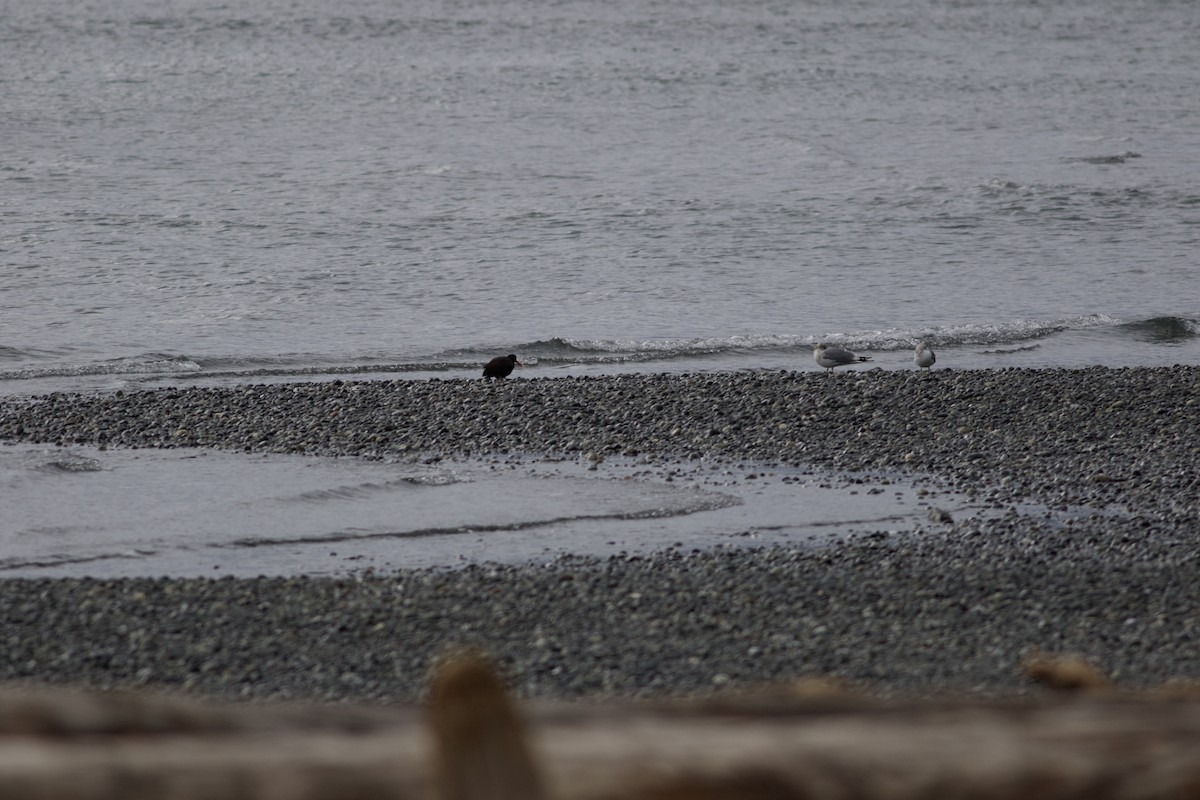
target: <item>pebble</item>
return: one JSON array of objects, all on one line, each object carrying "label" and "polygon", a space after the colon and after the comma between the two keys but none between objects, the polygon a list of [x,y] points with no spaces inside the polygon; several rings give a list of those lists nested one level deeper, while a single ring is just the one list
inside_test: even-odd
[{"label": "pebble", "polygon": [[[1139,687],[1200,675],[1200,470],[1200,367],[1145,369],[869,371],[828,376],[812,371],[519,379],[496,385],[464,380],[351,382],[185,388],[0,400],[0,440],[134,447],[192,447],[432,461],[457,457],[637,458],[661,474],[683,479],[696,469],[726,468],[762,481],[778,464],[931,475],[930,490],[955,489],[1008,512],[979,520],[961,513],[914,531],[873,533],[820,549],[742,547],[513,566],[474,564],[459,569],[367,574],[349,578],[0,580],[0,619],[6,631],[0,678],[106,688],[150,687],[224,698],[411,701],[420,699],[433,660],[451,644],[476,643],[500,659],[519,695],[554,698],[644,697],[701,692],[821,674],[877,694],[1033,692],[1019,665],[1033,651],[1080,653],[1121,685]],[[1069,523],[1025,510],[1030,502],[1070,515]]]}]

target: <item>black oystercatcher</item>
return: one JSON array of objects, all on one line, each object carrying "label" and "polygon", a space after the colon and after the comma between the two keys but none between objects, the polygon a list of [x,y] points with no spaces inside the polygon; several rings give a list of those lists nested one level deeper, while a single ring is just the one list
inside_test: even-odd
[{"label": "black oystercatcher", "polygon": [[499,356],[489,361],[485,366],[482,373],[484,378],[494,378],[498,381],[503,381],[513,370],[515,366],[523,366],[515,354],[510,354],[506,356]]}]

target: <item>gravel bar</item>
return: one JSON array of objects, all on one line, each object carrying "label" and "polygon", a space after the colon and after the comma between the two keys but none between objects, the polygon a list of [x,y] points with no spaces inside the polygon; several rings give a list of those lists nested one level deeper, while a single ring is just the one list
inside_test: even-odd
[{"label": "gravel bar", "polygon": [[[500,659],[521,695],[554,698],[663,696],[822,674],[879,694],[1030,692],[1019,663],[1033,650],[1079,653],[1130,689],[1200,677],[1200,469],[1200,367],[1152,369],[803,372],[638,375],[512,380],[502,384],[457,380],[304,383],[51,396],[0,401],[0,440],[130,447],[191,447],[405,459],[621,456],[642,459],[670,474],[720,465],[808,464],[846,471],[920,472],[1001,512],[904,533],[877,532],[822,549],[746,548],[593,559],[569,558],[537,566],[476,565],[456,570],[418,570],[344,578],[0,580],[0,616],[8,639],[0,657],[0,679],[108,688],[145,686],[225,698],[416,701],[433,659],[452,643],[476,643]],[[1031,501],[1058,512],[1054,516],[1021,511]]]}]

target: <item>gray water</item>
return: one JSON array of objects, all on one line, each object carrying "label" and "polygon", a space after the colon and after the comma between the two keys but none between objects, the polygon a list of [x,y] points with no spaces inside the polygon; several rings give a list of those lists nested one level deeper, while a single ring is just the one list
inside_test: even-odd
[{"label": "gray water", "polygon": [[436,465],[280,455],[253,455],[196,449],[127,450],[6,443],[0,451],[0,578],[173,576],[344,575],[405,568],[452,567],[481,562],[546,562],[563,555],[611,556],[669,548],[751,547],[777,543],[816,547],[848,535],[879,531],[910,531],[930,526],[930,508],[970,514],[989,513],[981,501],[916,485],[920,479],[858,475],[853,481],[792,467],[702,469],[673,480],[668,471],[631,463],[445,461]]},{"label": "gray water", "polygon": [[1195,286],[1200,215],[1200,11],[1191,0],[1082,0],[1049,4],[912,0],[717,3],[697,2],[264,0],[252,3],[0,1],[0,394],[103,389],[181,382],[321,379],[329,374],[470,375],[492,354],[517,351],[530,363],[526,376],[621,370],[812,369],[811,344],[822,339],[870,352],[882,367],[912,369],[910,350],[918,338],[932,342],[942,366],[1195,364],[1200,358],[1200,298]]},{"label": "gray water", "polygon": [[[937,368],[1200,363],[1200,294],[1195,290],[1200,233],[1200,11],[1193,0],[1082,0],[1048,3],[899,0],[747,2],[260,0],[246,4],[0,0],[0,395],[344,377],[473,377],[491,356],[515,351],[527,364],[522,377],[625,371],[815,369],[810,347],[823,340],[864,351],[883,369],[913,369],[911,347],[926,339],[938,353]],[[759,487],[669,486],[660,474],[493,473],[479,465],[432,483],[420,467],[207,454],[47,451],[8,444],[0,455],[0,571],[7,575],[319,573],[685,546],[811,541],[820,531],[921,529],[927,510],[911,486],[866,493],[773,477]]]}]

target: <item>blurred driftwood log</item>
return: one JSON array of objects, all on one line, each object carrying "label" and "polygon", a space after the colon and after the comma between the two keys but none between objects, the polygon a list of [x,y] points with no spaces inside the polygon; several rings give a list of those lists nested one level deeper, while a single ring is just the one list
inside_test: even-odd
[{"label": "blurred driftwood log", "polygon": [[1200,699],[1186,694],[1125,695],[1106,690],[1009,700],[958,699],[882,702],[811,684],[689,701],[629,704],[515,704],[485,660],[466,654],[446,663],[432,683],[429,708],[207,705],[170,697],[14,689],[0,693],[0,800],[198,800],[381,800],[411,798],[438,800],[620,798],[665,800],[937,798],[1200,798]]}]

